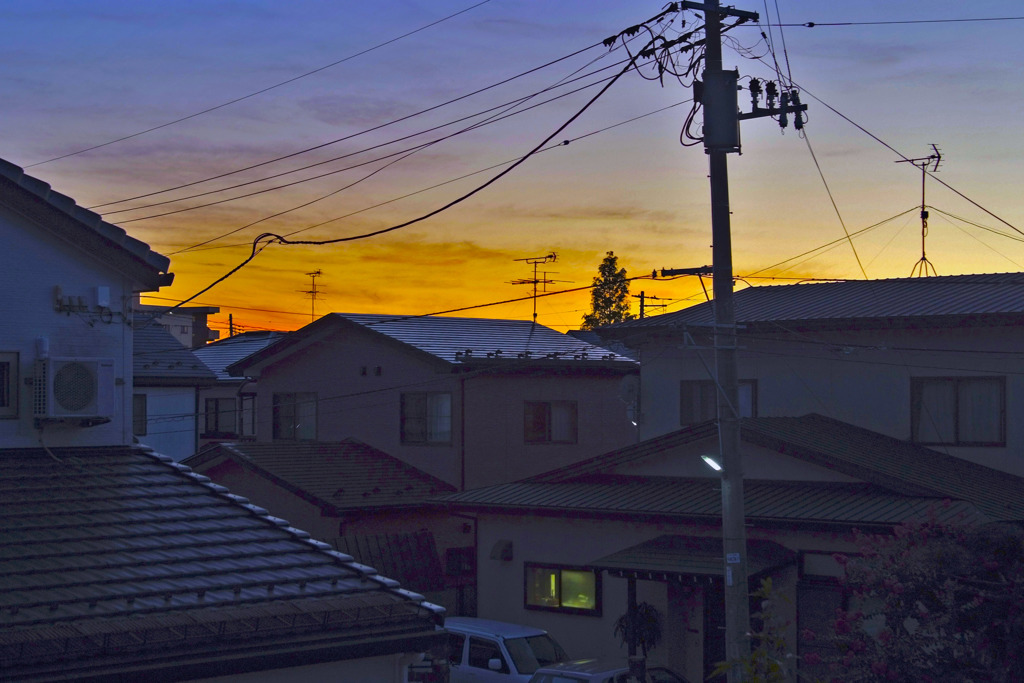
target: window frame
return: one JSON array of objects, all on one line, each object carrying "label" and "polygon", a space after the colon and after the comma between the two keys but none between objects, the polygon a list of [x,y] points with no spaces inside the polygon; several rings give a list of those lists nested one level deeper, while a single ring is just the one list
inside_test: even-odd
[{"label": "window frame", "polygon": [[[239,413],[237,397],[206,397],[204,401],[202,438],[238,438],[238,429]],[[221,429],[221,416],[225,413],[231,413],[234,430]],[[230,402],[233,406],[227,410],[220,407],[221,402]],[[210,430],[211,418],[215,428]],[[211,412],[211,403],[215,405]]]},{"label": "window frame", "polygon": [[0,370],[0,419],[16,419],[19,415],[19,404],[20,400],[19,393],[20,361],[19,352],[12,351],[8,352],[0,352],[0,368],[6,368],[6,370]]},{"label": "window frame", "polygon": [[[524,443],[528,445],[574,445],[579,443],[579,409],[578,402],[574,400],[560,400],[525,400],[523,405]],[[571,433],[571,438],[565,439],[556,439],[552,430],[554,409],[555,405],[563,405],[571,408],[569,426]],[[534,409],[542,408],[544,413],[544,422],[542,430],[538,430],[537,426],[531,418],[536,416],[531,411],[531,405]]]},{"label": "window frame", "polygon": [[[1002,375],[958,375],[954,376],[922,376],[910,378],[910,439],[912,443],[928,446],[978,447],[1005,447],[1007,427],[1006,377]],[[997,386],[999,408],[998,421],[998,439],[994,441],[973,441],[961,439],[961,384],[984,380]],[[920,438],[923,411],[924,411],[922,391],[927,383],[953,383],[953,402],[952,412],[954,417],[951,440],[924,440]]]},{"label": "window frame", "polygon": [[255,439],[257,435],[257,393],[253,392],[243,392],[238,395],[239,401],[239,413],[238,436],[242,439]]},{"label": "window frame", "polygon": [[[587,566],[532,562],[528,561],[524,563],[523,576],[523,603],[524,609],[587,616],[601,617],[603,613],[603,572]],[[594,585],[594,608],[573,607],[565,605],[561,595],[563,588],[563,580],[562,573],[568,571],[585,573],[593,575]],[[557,604],[549,605],[531,601],[531,582],[534,570],[546,572],[553,572],[557,578],[555,582]]]},{"label": "window frame", "polygon": [[[276,441],[316,441],[318,424],[318,397],[316,392],[275,392],[272,396],[272,439]],[[309,428],[302,428],[304,424],[298,421],[300,417],[299,412],[296,408],[307,403],[311,405],[311,412],[307,417],[312,417],[311,435],[303,436]],[[283,422],[285,417],[289,418],[288,425]]]},{"label": "window frame", "polygon": [[[682,379],[679,385],[679,424],[684,427],[712,420],[717,419],[717,386],[715,380],[709,379]],[[739,417],[756,417],[758,413],[758,383],[756,379],[738,379],[740,396]],[[745,405],[742,398],[742,387],[750,387],[749,415],[745,414]],[[686,418],[690,417],[700,417],[708,413],[704,403],[710,399],[710,416],[694,420]],[[683,393],[689,388],[691,396],[687,398]]]},{"label": "window frame", "polygon": [[[453,393],[449,391],[424,391],[422,392],[402,392],[400,396],[400,414],[399,418],[400,440],[403,445],[424,446],[449,446],[453,444],[453,427],[454,423],[453,408]],[[444,396],[447,401],[447,435],[432,434],[432,401],[436,400]],[[414,399],[422,399],[423,415],[410,415],[411,405]],[[415,420],[421,420],[423,424],[423,438],[416,438],[410,426]]]}]

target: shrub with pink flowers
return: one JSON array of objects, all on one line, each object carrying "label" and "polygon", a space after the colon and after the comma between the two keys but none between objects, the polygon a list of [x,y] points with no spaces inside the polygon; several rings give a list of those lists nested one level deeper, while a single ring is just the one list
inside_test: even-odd
[{"label": "shrub with pink flowers", "polygon": [[846,567],[847,608],[837,611],[831,638],[838,654],[829,662],[832,674],[844,681],[920,681],[925,682],[1024,681],[1024,533],[1019,526],[1004,524],[968,526],[943,523],[932,519],[922,523],[901,525],[890,535],[856,534],[859,554],[835,558]]}]

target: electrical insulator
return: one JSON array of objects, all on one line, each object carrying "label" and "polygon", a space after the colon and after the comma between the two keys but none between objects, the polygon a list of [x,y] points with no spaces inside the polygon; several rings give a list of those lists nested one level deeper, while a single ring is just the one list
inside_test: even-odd
[{"label": "electrical insulator", "polygon": [[804,123],[803,114],[800,110],[801,103],[798,91],[794,90],[791,94],[792,103],[795,108],[794,115],[794,126],[796,130],[802,130]]},{"label": "electrical insulator", "polygon": [[774,81],[768,81],[766,84],[767,108],[770,109],[774,108],[776,96],[777,96],[777,87]]},{"label": "electrical insulator", "polygon": [[759,107],[759,100],[762,92],[762,88],[760,80],[756,78],[750,78],[749,90],[751,95],[752,109],[757,110]]},{"label": "electrical insulator", "polygon": [[780,114],[779,123],[781,128],[785,129],[788,125],[788,117],[789,93],[783,89],[780,96]]}]

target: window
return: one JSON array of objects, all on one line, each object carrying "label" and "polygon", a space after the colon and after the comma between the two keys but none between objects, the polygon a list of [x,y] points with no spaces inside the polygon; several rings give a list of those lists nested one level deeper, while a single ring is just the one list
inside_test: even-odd
[{"label": "window", "polygon": [[133,394],[132,401],[132,424],[134,436],[144,436],[148,434],[147,425],[148,421],[147,406],[147,394]]},{"label": "window", "polygon": [[403,443],[422,444],[450,444],[452,440],[452,426],[451,394],[446,392],[413,392],[401,394],[401,437]]},{"label": "window", "polygon": [[[710,420],[717,419],[717,388],[715,382],[711,380],[683,380],[680,384],[680,426],[686,426]],[[739,417],[753,417],[757,415],[756,404],[756,380],[740,380],[738,383]]]},{"label": "window", "polygon": [[470,636],[469,641],[469,646],[467,664],[471,667],[486,669],[490,669],[489,662],[493,659],[498,660],[500,664],[499,668],[493,670],[506,674],[509,673],[509,668],[497,642],[488,639]]},{"label": "window", "polygon": [[240,426],[239,433],[242,438],[255,438],[256,434],[256,393],[240,393],[241,408],[239,414]]},{"label": "window", "polygon": [[204,428],[202,436],[209,438],[232,438],[237,436],[237,417],[236,398],[207,398],[205,402],[205,417]]},{"label": "window", "polygon": [[547,610],[597,616],[601,616],[601,574],[590,569],[525,563],[525,608],[530,609]]},{"label": "window", "polygon": [[972,377],[911,378],[911,419],[912,439],[915,443],[963,446],[1005,446],[1005,377]]},{"label": "window", "polygon": [[0,352],[0,418],[7,418],[18,417],[18,394],[17,390],[18,384],[19,356],[18,352]]},{"label": "window", "polygon": [[317,396],[315,392],[299,392],[295,393],[274,393],[273,398],[273,440],[289,440],[304,441],[316,439]]},{"label": "window", "polygon": [[448,632],[448,657],[450,665],[459,666],[462,664],[462,660],[466,636],[458,633]]},{"label": "window", "polygon": [[575,401],[526,401],[524,408],[525,427],[524,436],[526,443],[555,443],[572,444],[577,443],[578,438],[577,413],[577,405]]}]

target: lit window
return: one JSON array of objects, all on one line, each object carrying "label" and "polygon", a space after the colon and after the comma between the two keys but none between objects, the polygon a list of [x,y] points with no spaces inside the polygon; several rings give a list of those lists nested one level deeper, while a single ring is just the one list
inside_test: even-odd
[{"label": "lit window", "polygon": [[577,414],[577,404],[573,401],[527,401],[524,405],[524,440],[528,443],[553,443],[572,444],[577,443],[578,437]]},{"label": "lit window", "polygon": [[[696,424],[717,418],[717,388],[715,382],[711,380],[682,380],[680,384],[680,426],[686,426]],[[756,382],[752,380],[740,380],[738,383],[739,417],[756,417]]]},{"label": "lit window", "polygon": [[17,389],[18,383],[19,357],[17,352],[0,352],[0,418],[7,418],[18,417],[18,396]]},{"label": "lit window", "polygon": [[525,563],[525,607],[531,609],[549,610],[601,616],[601,573],[589,569]]},{"label": "lit window", "polygon": [[307,441],[316,439],[317,395],[313,392],[299,392],[295,393],[274,393],[273,398],[273,439],[278,440],[284,440]]},{"label": "lit window", "polygon": [[147,394],[133,394],[132,401],[132,414],[133,436],[144,436],[148,434],[147,424],[148,424],[148,413]]},{"label": "lit window", "polygon": [[408,392],[401,395],[401,437],[403,443],[422,444],[450,444],[452,440],[452,398],[449,392]]},{"label": "lit window", "polygon": [[236,425],[237,417],[236,400],[232,398],[207,398],[205,402],[205,419],[203,436],[209,438],[233,438],[237,436]]},{"label": "lit window", "polygon": [[940,378],[911,378],[912,439],[915,443],[962,446],[1005,446],[1005,377],[944,377]]}]

